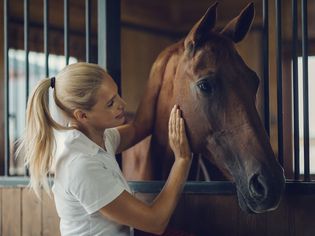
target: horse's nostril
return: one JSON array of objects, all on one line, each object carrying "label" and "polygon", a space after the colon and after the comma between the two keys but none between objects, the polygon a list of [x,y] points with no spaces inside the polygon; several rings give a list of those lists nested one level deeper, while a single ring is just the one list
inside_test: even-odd
[{"label": "horse's nostril", "polygon": [[259,174],[254,174],[250,180],[249,185],[249,190],[252,197],[258,200],[263,200],[266,196],[266,189],[265,184],[263,180],[260,176]]}]

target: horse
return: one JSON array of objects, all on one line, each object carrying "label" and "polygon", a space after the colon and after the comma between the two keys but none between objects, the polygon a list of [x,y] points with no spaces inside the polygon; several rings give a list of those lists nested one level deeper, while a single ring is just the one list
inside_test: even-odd
[{"label": "horse", "polygon": [[155,180],[166,180],[174,160],[173,155],[168,143],[168,122],[171,109],[176,104],[180,107],[186,126],[186,131],[194,156],[200,155],[212,166],[212,170],[216,170],[227,179],[235,182],[239,204],[242,210],[251,213],[261,213],[275,209],[279,204],[285,185],[284,171],[278,162],[273,151],[268,137],[258,114],[255,104],[256,95],[259,84],[259,79],[256,73],[247,66],[237,51],[235,45],[245,37],[250,28],[254,18],[255,11],[253,2],[249,4],[221,30],[215,28],[218,2],[208,8],[205,14],[193,27],[185,38],[165,49],[157,58],[152,67],[149,80],[160,81],[161,86],[156,99],[155,118],[150,147],[150,173],[146,175]]}]

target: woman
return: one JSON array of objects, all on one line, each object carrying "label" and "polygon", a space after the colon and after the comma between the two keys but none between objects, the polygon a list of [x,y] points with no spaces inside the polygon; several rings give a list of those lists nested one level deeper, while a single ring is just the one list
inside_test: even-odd
[{"label": "woman", "polygon": [[[55,170],[53,191],[55,203],[60,220],[61,235],[130,235],[130,227],[153,233],[162,234],[176,205],[189,170],[191,162],[190,150],[185,131],[183,118],[181,118],[180,111],[176,106],[172,109],[169,122],[169,139],[170,145],[175,155],[175,161],[164,188],[151,205],[145,204],[134,197],[115,160],[115,154],[128,148],[151,133],[154,114],[155,100],[160,88],[160,83],[153,79],[149,80],[147,91],[140,105],[133,123],[124,125],[125,121],[124,111],[125,103],[118,94],[117,86],[112,79],[102,68],[97,65],[85,63],[77,63],[65,67],[55,78],[40,80],[28,101],[26,117],[26,131],[21,141],[20,148],[25,154],[25,162],[30,171],[30,184],[38,197],[42,186],[49,193],[47,175],[52,166],[53,160]],[[53,120],[50,114],[48,104],[48,95],[50,86],[53,90],[54,101],[68,120],[68,125],[64,127]],[[59,130],[63,141],[62,145],[58,146],[58,153],[55,157],[55,146],[54,129]]]}]

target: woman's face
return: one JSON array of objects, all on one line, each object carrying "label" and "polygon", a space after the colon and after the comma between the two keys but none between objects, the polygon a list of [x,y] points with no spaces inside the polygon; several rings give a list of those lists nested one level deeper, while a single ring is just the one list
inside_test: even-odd
[{"label": "woman's face", "polygon": [[124,124],[126,120],[125,115],[125,107],[126,103],[119,95],[117,86],[111,77],[107,76],[104,80],[98,91],[96,95],[96,103],[91,109],[91,110],[86,112],[89,124],[94,128],[103,130],[107,128],[112,128]]}]

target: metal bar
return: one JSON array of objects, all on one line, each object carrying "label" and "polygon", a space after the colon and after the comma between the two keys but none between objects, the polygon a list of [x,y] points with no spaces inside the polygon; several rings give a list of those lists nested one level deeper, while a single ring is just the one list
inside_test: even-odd
[{"label": "metal bar", "polygon": [[29,94],[29,0],[24,0],[24,42],[25,60],[25,75],[26,93],[26,105],[27,103],[27,102]]},{"label": "metal bar", "polygon": [[[85,32],[81,31],[78,29],[70,29],[69,27],[68,31],[69,35],[73,36],[84,37],[85,37]],[[20,19],[17,17],[11,16],[10,19],[10,25],[18,26],[18,27],[24,24],[24,21]],[[35,22],[31,21],[30,23],[29,21],[29,26],[33,29],[39,30],[43,29],[43,23],[41,22]],[[57,26],[56,26],[49,24],[49,31],[52,32],[60,33],[60,34],[64,33],[64,29]],[[93,33],[93,31],[91,35],[92,38],[97,36],[97,33]]]},{"label": "metal bar", "polygon": [[298,89],[298,70],[297,53],[298,37],[297,16],[298,18],[297,11],[297,0],[292,0],[292,69],[293,91],[293,109],[294,131],[294,178],[295,180],[299,180],[300,176],[300,166],[299,151],[300,153],[299,138],[299,99],[298,94],[299,96]]},{"label": "metal bar", "polygon": [[[98,64],[106,69],[107,71],[112,77],[116,83],[118,88],[118,93],[121,94],[121,63],[120,59],[121,51],[121,45],[120,32],[121,28],[120,11],[120,0],[98,0]],[[121,155],[117,155],[117,161],[121,167]]]},{"label": "metal bar", "polygon": [[[218,195],[236,195],[236,190],[235,183],[228,181],[212,181],[208,182],[202,181],[187,181],[184,186],[182,193],[185,194],[195,194]],[[133,192],[138,193],[147,193],[156,194],[160,193],[165,184],[165,181],[128,181],[128,184]],[[285,188],[285,194],[290,196],[295,195],[314,195],[315,191],[315,182],[293,182],[287,181]],[[0,187],[21,187],[28,186],[31,180],[27,177],[23,177],[15,176],[8,178],[0,176]],[[48,180],[51,187],[54,183],[53,178]]]},{"label": "metal bar", "polygon": [[[121,23],[120,18],[120,0],[115,1],[109,0],[98,0],[98,64],[106,68],[115,81],[118,87],[119,94],[121,90],[121,78],[120,47],[121,43],[120,36]],[[107,59],[110,58],[110,60]]]},{"label": "metal bar", "polygon": [[304,134],[304,180],[306,181],[310,181],[310,171],[309,148],[309,109],[308,82],[308,34],[307,11],[307,0],[302,0],[302,42],[303,74],[303,108],[304,128],[303,126]]},{"label": "metal bar", "polygon": [[44,45],[45,63],[45,77],[48,78],[49,76],[49,46],[48,48],[49,42],[49,30],[48,32],[49,26],[49,0],[44,0],[43,17],[44,15]]},{"label": "metal bar", "polygon": [[263,74],[264,94],[264,123],[267,134],[270,136],[270,118],[269,97],[269,32],[268,5],[268,1],[270,0],[264,0],[263,3]]},{"label": "metal bar", "polygon": [[85,3],[85,17],[86,35],[86,62],[91,62],[91,55],[90,57],[91,49],[91,39],[90,41],[91,35],[91,2],[90,0],[86,0]]},{"label": "metal bar", "polygon": [[107,52],[106,48],[107,42],[107,38],[106,11],[106,5],[107,1],[98,0],[98,25],[98,64],[103,67],[106,68],[107,66]]},{"label": "metal bar", "polygon": [[68,32],[69,24],[69,0],[64,0],[64,50],[65,62],[67,66],[69,63],[69,30]]},{"label": "metal bar", "polygon": [[278,158],[279,162],[283,167],[283,107],[282,86],[282,44],[281,46],[282,41],[282,37],[281,16],[281,0],[276,0],[276,6],[275,4],[276,10],[276,53],[277,75],[277,113],[278,121],[277,119],[278,127]]},{"label": "metal bar", "polygon": [[4,0],[4,13],[3,11],[4,19],[4,146],[5,151],[4,154],[5,154],[4,161],[4,170],[1,170],[1,174],[8,176],[10,152],[9,128],[9,57],[8,36],[8,32],[9,10],[9,2],[8,0]]}]

